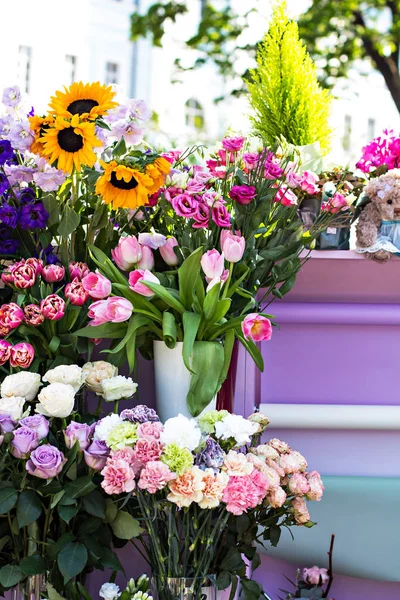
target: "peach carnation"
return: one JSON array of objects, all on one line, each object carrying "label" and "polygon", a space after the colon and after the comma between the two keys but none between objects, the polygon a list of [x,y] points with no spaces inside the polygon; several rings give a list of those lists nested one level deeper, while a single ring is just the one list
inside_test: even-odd
[{"label": "peach carnation", "polygon": [[284,490],[280,487],[277,487],[279,488],[273,490],[268,494],[267,498],[271,507],[276,508],[280,508],[285,503],[287,496]]},{"label": "peach carnation", "polygon": [[291,493],[297,496],[302,496],[308,493],[310,489],[310,485],[308,481],[304,475],[300,473],[296,473],[289,479],[288,486]]},{"label": "peach carnation", "polygon": [[203,480],[203,472],[198,467],[194,466],[184,472],[169,484],[170,492],[167,497],[168,500],[175,503],[180,508],[190,506],[194,502],[200,503],[203,497],[203,491],[205,487],[205,483]]},{"label": "peach carnation", "polygon": [[235,451],[231,450],[224,458],[224,462],[222,468],[230,476],[240,476],[249,475],[253,470],[253,464],[247,460],[246,455],[239,453]]},{"label": "peach carnation", "polygon": [[325,489],[320,475],[317,471],[312,471],[306,475],[309,485],[310,489],[307,493],[307,499],[316,501],[320,501],[323,495]]},{"label": "peach carnation", "polygon": [[298,525],[303,525],[307,523],[310,519],[310,517],[305,500],[302,498],[297,497],[292,500],[292,504],[294,511],[294,516],[296,521]]},{"label": "peach carnation", "polygon": [[307,468],[307,461],[303,455],[296,451],[290,451],[290,453],[282,455],[279,460],[279,464],[281,468],[285,471],[285,474],[291,474],[299,472],[305,472]]},{"label": "peach carnation", "polygon": [[203,481],[205,485],[203,492],[203,497],[199,504],[200,508],[205,509],[209,509],[217,507],[221,502],[224,490],[229,480],[229,476],[223,472],[215,474],[213,469],[209,468],[203,472]]}]

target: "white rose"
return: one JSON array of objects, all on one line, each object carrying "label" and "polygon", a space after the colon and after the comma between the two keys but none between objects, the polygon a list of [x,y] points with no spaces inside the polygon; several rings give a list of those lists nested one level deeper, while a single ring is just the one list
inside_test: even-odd
[{"label": "white rose", "polygon": [[251,441],[251,436],[258,431],[258,424],[250,421],[239,415],[228,414],[223,420],[216,423],[215,426],[216,437],[226,440],[233,438],[239,447]]},{"label": "white rose", "polygon": [[105,379],[109,379],[118,375],[118,368],[106,361],[87,362],[82,368],[83,373],[85,376],[85,384],[88,389],[99,395],[102,391],[101,382]]},{"label": "white rose", "polygon": [[10,396],[8,397],[0,398],[0,414],[5,415],[9,415],[14,421],[21,419],[23,414],[23,409],[25,401],[25,398],[17,396]]},{"label": "white rose", "polygon": [[98,422],[95,428],[93,438],[95,440],[100,440],[105,441],[110,433],[114,428],[116,426],[124,422],[122,418],[117,414],[114,413],[105,417]]},{"label": "white rose", "polygon": [[120,590],[119,586],[114,583],[104,583],[101,587],[99,591],[99,596],[103,598],[105,599],[103,600],[116,600],[119,596],[119,590]]},{"label": "white rose", "polygon": [[42,390],[38,396],[39,401],[34,411],[47,417],[53,417],[64,418],[70,415],[74,408],[75,396],[74,388],[71,385],[62,383],[53,383],[42,389]]},{"label": "white rose", "polygon": [[106,401],[106,402],[110,402],[119,400],[123,398],[129,398],[133,396],[137,388],[137,384],[130,378],[125,377],[120,375],[106,379],[103,379],[101,383],[101,394]]},{"label": "white rose", "polygon": [[26,371],[21,371],[21,372],[10,375],[5,378],[1,385],[1,397],[7,397],[16,396],[25,398],[26,401],[31,401],[36,397],[41,383],[40,375]]},{"label": "white rose", "polygon": [[201,431],[194,419],[189,419],[181,414],[176,417],[174,417],[167,420],[164,425],[164,429],[161,434],[160,441],[164,444],[175,444],[180,447],[189,449],[191,451],[195,450],[199,445],[201,438]]},{"label": "white rose", "polygon": [[83,372],[82,368],[77,365],[60,365],[46,372],[42,380],[51,384],[55,383],[59,383],[68,384],[72,386],[75,393],[77,392],[85,380],[85,375]]}]

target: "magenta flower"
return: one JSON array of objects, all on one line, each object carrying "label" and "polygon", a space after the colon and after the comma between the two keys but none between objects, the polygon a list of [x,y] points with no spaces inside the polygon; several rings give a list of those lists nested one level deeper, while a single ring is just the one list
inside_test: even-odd
[{"label": "magenta flower", "polygon": [[11,351],[12,345],[11,343],[5,340],[0,340],[0,365],[4,365],[9,359],[11,355]]},{"label": "magenta flower", "polygon": [[255,341],[253,342],[265,341],[270,340],[272,336],[272,327],[271,323],[269,319],[263,316],[256,313],[251,313],[246,316],[242,322],[241,326],[245,339]]},{"label": "magenta flower", "polygon": [[245,239],[238,231],[236,235],[230,231],[222,231],[220,239],[221,247],[226,260],[231,263],[235,263],[240,261],[243,256],[245,249],[246,244]]},{"label": "magenta flower", "polygon": [[38,447],[39,442],[37,433],[33,430],[23,426],[14,430],[14,436],[11,442],[10,449],[11,454],[16,458],[20,459],[24,459],[28,457],[29,453],[33,450]]},{"label": "magenta flower", "polygon": [[311,171],[304,171],[300,185],[301,189],[311,195],[317,193],[319,189],[318,186],[319,176]]},{"label": "magenta flower", "polygon": [[89,269],[88,265],[86,263],[73,261],[69,264],[69,272],[71,280],[78,279],[78,280],[82,280],[84,276],[88,274],[90,272]]},{"label": "magenta flower", "polygon": [[24,314],[22,309],[15,303],[9,303],[1,306],[0,311],[0,324],[9,329],[14,329],[18,327],[22,323],[24,319]]},{"label": "magenta flower", "polygon": [[146,281],[160,284],[160,280],[148,270],[137,269],[130,272],[129,277],[129,287],[135,292],[143,296],[148,297],[153,297],[154,295],[153,291],[151,290],[145,285]]},{"label": "magenta flower", "polygon": [[65,302],[61,297],[56,294],[51,294],[41,301],[40,308],[44,317],[47,319],[56,321],[64,317],[65,309]]},{"label": "magenta flower", "polygon": [[186,193],[182,193],[174,197],[172,201],[172,205],[177,215],[186,218],[192,218],[196,214],[197,208],[198,203],[193,197]]},{"label": "magenta flower", "polygon": [[221,202],[217,202],[212,209],[212,218],[216,225],[220,227],[230,227],[231,224],[230,219],[230,215],[225,206]]},{"label": "magenta flower", "polygon": [[42,324],[44,320],[44,316],[39,306],[34,304],[30,304],[24,307],[24,321],[29,325],[33,326],[37,326]]},{"label": "magenta flower", "polygon": [[57,476],[61,471],[63,466],[67,460],[61,451],[57,448],[49,444],[44,444],[32,451],[29,459],[26,464],[26,469],[29,474],[36,477],[44,479],[49,479]]},{"label": "magenta flower", "polygon": [[32,364],[35,355],[35,351],[32,345],[26,342],[21,342],[11,347],[10,364],[11,366],[26,369]]},{"label": "magenta flower", "polygon": [[174,236],[168,238],[163,246],[159,249],[161,256],[166,264],[169,266],[177,266],[179,262],[178,258],[174,250],[174,248],[178,246],[178,242]]},{"label": "magenta flower", "polygon": [[234,137],[224,138],[222,141],[222,145],[225,150],[232,152],[239,152],[243,147],[245,140],[245,138],[240,136],[236,136]]},{"label": "magenta flower", "polygon": [[141,246],[135,236],[128,236],[124,237],[121,237],[116,248],[110,251],[114,261],[119,268],[124,271],[127,271],[135,267],[142,257],[142,251]]},{"label": "magenta flower", "polygon": [[97,270],[94,272],[90,272],[82,278],[82,283],[83,287],[90,297],[96,299],[104,299],[108,297],[111,293],[112,289],[112,283]]},{"label": "magenta flower", "polygon": [[232,199],[242,205],[246,205],[252,202],[256,195],[256,189],[254,186],[240,185],[236,185],[231,188],[229,195]]},{"label": "magenta flower", "polygon": [[287,186],[283,184],[277,190],[276,194],[273,201],[279,203],[284,206],[292,206],[297,205],[297,197],[292,190],[290,190]]},{"label": "magenta flower", "polygon": [[210,216],[211,211],[209,206],[203,202],[199,202],[196,212],[193,218],[194,221],[193,228],[208,228]]},{"label": "magenta flower", "polygon": [[247,172],[252,170],[256,167],[258,163],[260,158],[258,153],[253,153],[245,152],[242,157],[245,167],[245,171]]},{"label": "magenta flower", "polygon": [[31,265],[27,263],[21,263],[17,266],[12,268],[11,274],[12,272],[13,282],[14,286],[20,289],[26,289],[30,288],[34,286],[36,281],[36,272],[35,268]]},{"label": "magenta flower", "polygon": [[54,264],[50,264],[43,267],[42,274],[43,279],[48,283],[54,283],[59,282],[63,280],[65,276],[65,269],[62,265]]}]

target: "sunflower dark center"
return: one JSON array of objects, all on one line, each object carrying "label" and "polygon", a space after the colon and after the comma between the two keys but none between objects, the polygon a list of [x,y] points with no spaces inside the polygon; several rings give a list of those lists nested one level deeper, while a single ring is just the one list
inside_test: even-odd
[{"label": "sunflower dark center", "polygon": [[98,102],[94,100],[90,99],[80,99],[72,102],[67,108],[67,109],[72,115],[79,114],[79,115],[90,112],[93,107],[98,106]]},{"label": "sunflower dark center", "polygon": [[128,190],[135,189],[138,185],[138,183],[136,179],[132,176],[130,180],[131,181],[125,182],[122,178],[121,180],[117,179],[115,172],[112,172],[110,181],[113,186],[119,189]]},{"label": "sunflower dark center", "polygon": [[63,151],[74,153],[78,151],[83,148],[83,141],[82,136],[75,133],[72,128],[67,128],[60,131],[57,136],[59,145]]}]

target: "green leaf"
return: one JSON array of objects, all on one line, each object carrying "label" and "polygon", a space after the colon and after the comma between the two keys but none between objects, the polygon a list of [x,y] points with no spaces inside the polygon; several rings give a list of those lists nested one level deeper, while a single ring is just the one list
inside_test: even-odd
[{"label": "green leaf", "polygon": [[231,582],[231,576],[229,572],[227,571],[224,571],[220,572],[217,578],[216,583],[218,590],[224,590],[226,589],[230,586]]},{"label": "green leaf", "polygon": [[102,524],[102,519],[98,517],[91,516],[86,518],[83,523],[80,524],[79,531],[79,535],[80,537],[91,534],[96,533],[99,528]]},{"label": "green leaf", "polygon": [[221,569],[231,572],[237,571],[245,567],[245,564],[242,558],[241,554],[238,550],[234,548],[230,548],[221,563]]},{"label": "green leaf", "polygon": [[206,294],[203,306],[204,316],[207,321],[213,321],[216,311],[221,287],[218,283],[212,287],[210,291]]},{"label": "green leaf", "polygon": [[55,494],[50,504],[50,508],[52,509],[56,507],[57,505],[62,499],[66,491],[62,490],[61,491]]},{"label": "green leaf", "polygon": [[124,571],[124,569],[116,554],[109,548],[103,547],[102,549],[101,562],[104,567],[112,569],[114,571]]},{"label": "green leaf", "polygon": [[123,136],[118,142],[114,148],[112,152],[114,158],[118,158],[126,154],[127,151],[126,144]]},{"label": "green leaf", "polygon": [[119,270],[112,262],[108,256],[99,248],[90,244],[88,247],[92,259],[99,268],[102,273],[106,276],[112,281],[127,286],[127,281],[126,279]]},{"label": "green leaf", "polygon": [[263,250],[259,253],[264,259],[271,260],[277,260],[285,251],[285,246],[281,245],[268,249]]},{"label": "green leaf", "polygon": [[21,570],[18,565],[11,564],[5,566],[0,569],[0,583],[5,589],[10,588],[16,585],[22,580],[24,576]]},{"label": "green leaf", "polygon": [[209,404],[218,391],[220,386],[219,382],[224,364],[224,350],[223,345],[217,342],[202,342],[198,341],[193,344],[192,365],[192,369],[193,373],[191,379],[190,388],[187,397],[187,405],[192,416],[198,416],[203,409]]},{"label": "green leaf", "polygon": [[87,496],[83,497],[82,502],[83,507],[88,514],[104,519],[105,515],[106,503],[104,498],[98,490],[94,490]]},{"label": "green leaf", "polygon": [[243,578],[241,581],[242,590],[244,591],[245,600],[259,600],[262,594],[262,588],[257,582]]},{"label": "green leaf", "polygon": [[107,523],[111,523],[115,518],[117,515],[118,511],[117,504],[114,502],[109,498],[106,499],[105,517],[104,521]]},{"label": "green leaf", "polygon": [[126,322],[125,324],[117,323],[103,323],[105,324],[94,326],[87,326],[83,328],[71,333],[71,335],[89,338],[95,338],[118,339],[123,338],[126,333],[127,327]]},{"label": "green leaf", "polygon": [[78,498],[86,495],[93,491],[96,487],[92,480],[90,476],[83,476],[73,481],[66,483],[65,487],[65,491],[67,495],[71,498]]},{"label": "green leaf", "polygon": [[47,581],[46,588],[47,593],[48,597],[48,600],[65,600],[65,598],[58,593],[52,585],[48,582]]},{"label": "green leaf", "polygon": [[49,344],[48,348],[51,353],[55,353],[58,349],[60,345],[60,338],[56,336],[53,336]]},{"label": "green leaf", "polygon": [[19,528],[29,525],[34,522],[38,519],[42,512],[42,505],[40,501],[39,496],[32,490],[26,490],[20,493],[17,503],[17,517]]},{"label": "green leaf", "polygon": [[141,282],[145,285],[152,291],[153,291],[155,295],[165,302],[169,306],[181,314],[183,314],[185,310],[184,306],[165,288],[159,284],[152,282],[145,281],[147,282]]},{"label": "green leaf", "polygon": [[182,318],[183,322],[184,335],[183,344],[182,354],[184,363],[188,371],[192,372],[190,361],[193,351],[193,347],[198,331],[201,320],[201,315],[194,313],[185,311]]},{"label": "green leaf", "polygon": [[5,514],[9,512],[15,505],[17,501],[18,497],[18,493],[13,487],[8,488],[0,489],[0,515]]},{"label": "green leaf", "polygon": [[64,238],[66,238],[75,231],[80,223],[80,215],[73,210],[68,204],[64,204],[64,211],[60,222],[58,228],[56,232]]},{"label": "green leaf", "polygon": [[196,287],[196,283],[200,270],[200,263],[203,249],[200,245],[182,264],[178,270],[179,292],[181,303],[183,304],[184,308],[190,311],[193,303],[193,294]]},{"label": "green leaf", "polygon": [[20,561],[19,565],[22,571],[26,575],[33,575],[46,573],[47,568],[46,563],[44,559],[41,555],[37,554],[32,555],[24,558]]},{"label": "green leaf", "polygon": [[272,545],[273,546],[277,546],[279,542],[281,534],[281,528],[277,525],[272,525],[270,528],[270,538],[269,538]]},{"label": "green leaf", "polygon": [[263,372],[264,370],[264,363],[263,358],[261,354],[256,345],[250,340],[246,340],[243,335],[236,330],[236,337],[237,337],[253,359],[260,371]]},{"label": "green leaf", "polygon": [[116,288],[127,299],[132,303],[135,312],[139,312],[148,316],[152,318],[160,323],[162,322],[162,314],[160,310],[148,299],[132,291],[127,285],[123,285],[119,283],[113,283],[113,288]]},{"label": "green leaf", "polygon": [[64,578],[64,584],[83,571],[87,562],[88,554],[84,545],[78,542],[70,542],[59,552],[57,559],[57,563],[60,571]]},{"label": "green leaf", "polygon": [[231,284],[228,290],[227,295],[228,298],[232,297],[233,293],[238,289],[240,285],[244,280],[247,276],[250,270],[247,266],[244,272],[236,281]]},{"label": "green leaf", "polygon": [[177,330],[175,318],[173,314],[167,311],[164,311],[163,316],[163,324],[162,322],[163,330],[163,339],[168,348],[172,349],[176,346]]},{"label": "green leaf", "polygon": [[297,276],[296,274],[291,276],[285,281],[285,283],[279,288],[279,292],[281,296],[282,297],[290,291],[293,287],[296,281]]},{"label": "green leaf", "polygon": [[91,597],[81,583],[78,581],[76,585],[81,594],[82,597],[86,600],[92,600]]},{"label": "green leaf", "polygon": [[141,327],[149,324],[149,318],[143,315],[139,314],[134,314],[129,321],[125,336],[123,338],[116,347],[111,350],[105,351],[111,354],[116,353],[123,349],[124,347],[130,340],[136,331]]},{"label": "green leaf", "polygon": [[97,207],[93,215],[91,224],[93,228],[101,229],[107,225],[110,219],[109,210],[108,206],[106,204],[102,204],[98,207]]},{"label": "green leaf", "polygon": [[59,222],[59,205],[56,197],[53,193],[49,193],[46,195],[42,196],[41,200],[45,208],[49,215],[49,218],[47,223],[47,227],[51,227]]},{"label": "green leaf", "polygon": [[74,505],[58,505],[57,510],[61,519],[67,523],[78,513],[80,508],[78,504]]},{"label": "green leaf", "polygon": [[143,530],[140,526],[139,521],[133,518],[129,513],[123,511],[119,511],[117,515],[113,522],[111,523],[111,527],[115,536],[120,539],[127,540],[137,537]]}]

